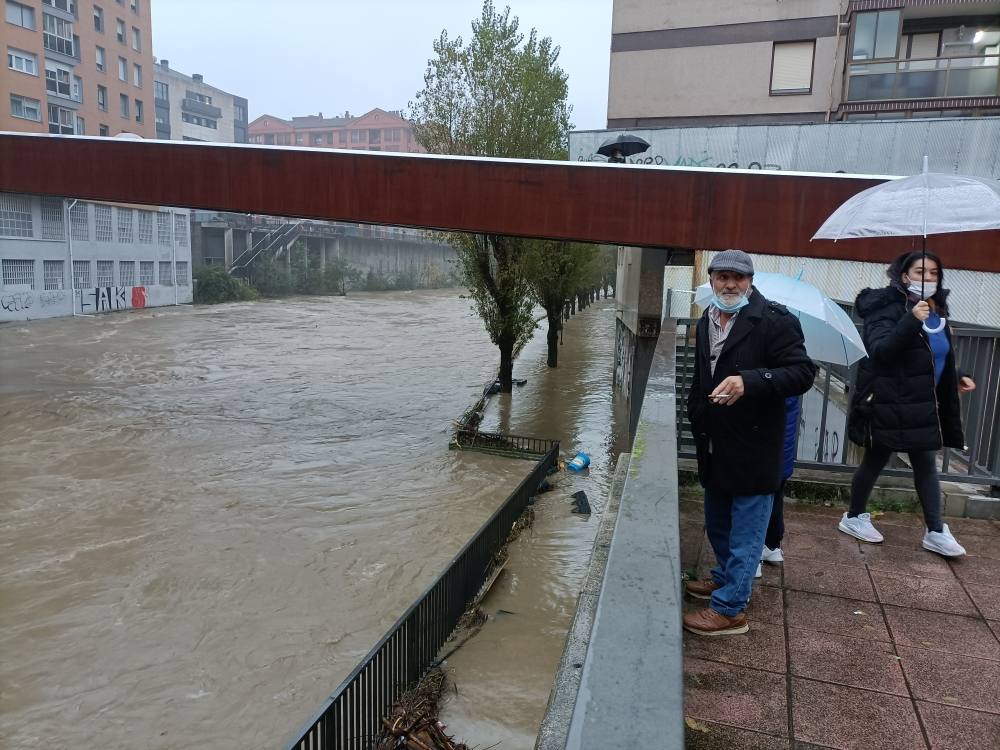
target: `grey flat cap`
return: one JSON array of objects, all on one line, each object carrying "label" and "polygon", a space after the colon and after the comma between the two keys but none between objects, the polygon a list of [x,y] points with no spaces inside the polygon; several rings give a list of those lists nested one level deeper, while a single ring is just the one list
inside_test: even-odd
[{"label": "grey flat cap", "polygon": [[732,249],[725,250],[716,254],[709,265],[708,272],[719,271],[728,271],[745,275],[750,276],[754,274],[753,262],[749,254],[741,250]]}]

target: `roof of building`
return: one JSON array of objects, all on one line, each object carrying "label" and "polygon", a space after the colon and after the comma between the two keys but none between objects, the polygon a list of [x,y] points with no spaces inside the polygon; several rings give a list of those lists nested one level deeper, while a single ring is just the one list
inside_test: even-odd
[{"label": "roof of building", "polygon": [[[348,113],[339,117],[324,118],[321,112],[316,115],[297,116],[287,119],[267,114],[262,114],[250,123],[250,130],[258,130],[262,128],[269,128],[273,125],[281,125],[287,128],[300,129],[343,128],[363,121],[367,122],[385,116],[388,121],[397,121],[402,125],[410,125],[407,121],[401,117],[401,112],[397,110],[389,111],[379,108],[375,108],[360,116],[353,117]],[[265,120],[270,121],[267,126],[260,124]]]}]

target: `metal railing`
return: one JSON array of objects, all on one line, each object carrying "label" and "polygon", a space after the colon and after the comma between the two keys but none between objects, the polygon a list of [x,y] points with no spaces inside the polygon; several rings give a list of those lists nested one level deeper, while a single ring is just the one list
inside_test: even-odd
[{"label": "metal railing", "polygon": [[382,727],[382,719],[388,716],[392,705],[406,690],[412,688],[431,665],[454,630],[467,607],[486,582],[495,556],[559,455],[556,443],[500,507],[461,550],[443,572],[377,643],[339,686],[328,701],[287,746],[287,750],[367,750]]},{"label": "metal railing", "polygon": [[[966,450],[944,449],[941,454],[941,479],[976,484],[1000,485],[1000,330],[956,325],[951,329],[958,368],[975,380],[978,389],[961,397]],[[853,472],[861,455],[861,449],[849,443],[846,434],[849,395],[856,378],[858,364],[850,367],[817,363],[820,368],[812,390],[803,396],[803,407],[799,427],[796,467],[832,471]],[[681,457],[695,457],[695,447],[686,412],[686,405],[694,368],[695,349],[694,334],[697,318],[677,318],[677,405],[678,443]],[[883,475],[911,477],[910,469],[899,465],[885,469]]]},{"label": "metal railing", "polygon": [[846,88],[846,102],[936,98],[999,96],[998,77],[1000,56],[974,56],[964,57],[902,59],[849,64]]},{"label": "metal railing", "polygon": [[277,225],[258,241],[250,246],[233,261],[229,269],[230,274],[241,272],[245,273],[248,268],[260,254],[272,250],[277,246],[293,242],[298,236],[302,222],[297,220],[296,222]]},{"label": "metal railing", "polygon": [[452,445],[456,448],[527,458],[537,458],[547,455],[553,448],[558,446],[558,441],[547,439],[499,433],[463,429],[456,431]]}]

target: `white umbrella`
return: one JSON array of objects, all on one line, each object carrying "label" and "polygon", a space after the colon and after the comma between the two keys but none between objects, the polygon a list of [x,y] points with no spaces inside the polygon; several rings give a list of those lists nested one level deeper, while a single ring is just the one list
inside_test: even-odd
[{"label": "white umbrella", "polygon": [[[868,355],[855,325],[845,311],[813,285],[782,274],[758,273],[753,276],[753,285],[767,299],[783,305],[799,318],[805,339],[806,351],[813,360],[845,365],[850,365]],[[710,284],[706,283],[695,289],[695,303],[704,307],[708,305],[713,293]]]},{"label": "white umbrella", "polygon": [[1000,229],[1000,182],[968,176],[926,172],[926,161],[925,171],[919,175],[893,180],[868,189],[850,198],[825,221],[812,239],[837,239],[888,236],[923,236],[946,233]]}]

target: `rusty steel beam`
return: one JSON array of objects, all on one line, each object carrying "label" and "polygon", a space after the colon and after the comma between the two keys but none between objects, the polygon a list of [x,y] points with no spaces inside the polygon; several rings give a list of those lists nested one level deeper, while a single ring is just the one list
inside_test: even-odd
[{"label": "rusty steel beam", "polygon": [[[512,160],[342,151],[289,147],[171,142],[1,133],[0,138],[0,191],[363,223],[502,234],[649,247],[701,249],[742,248],[748,251],[791,256],[883,262],[916,245],[910,238],[809,242],[825,218],[851,196],[883,180],[862,176]],[[949,267],[1000,273],[1000,231],[933,236],[928,245],[942,256]]]}]

